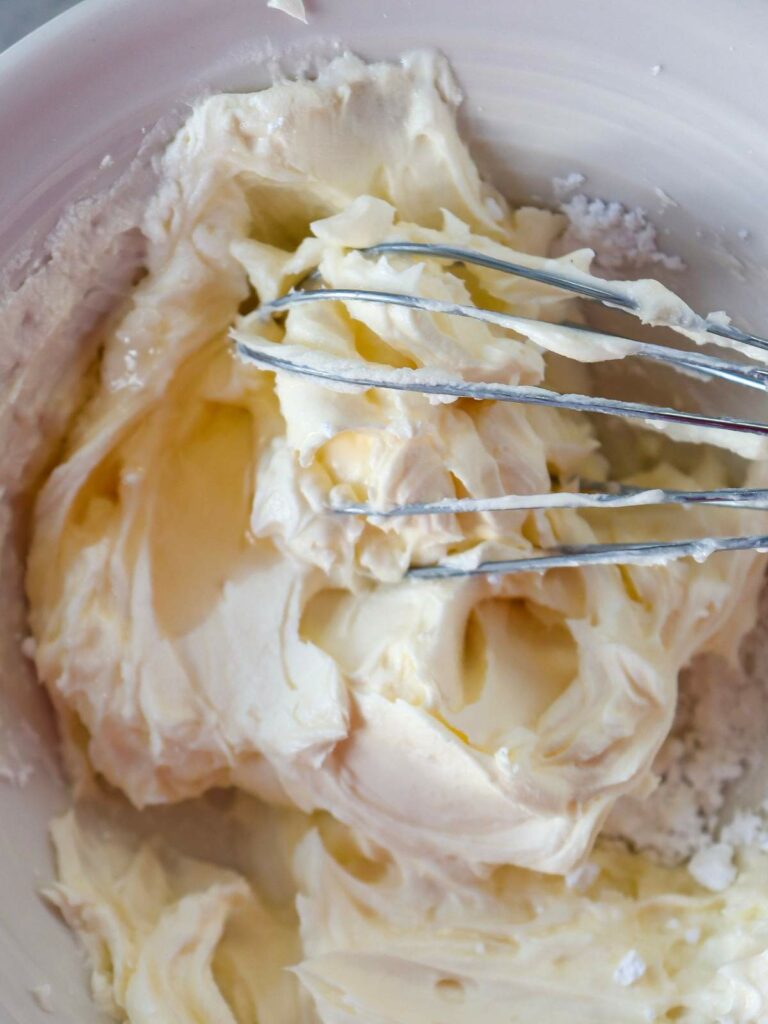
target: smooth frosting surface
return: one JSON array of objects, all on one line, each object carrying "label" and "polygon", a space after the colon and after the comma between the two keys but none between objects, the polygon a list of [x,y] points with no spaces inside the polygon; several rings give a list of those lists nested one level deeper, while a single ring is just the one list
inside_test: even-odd
[{"label": "smooth frosting surface", "polygon": [[[95,389],[38,501],[28,580],[37,667],[60,713],[71,768],[82,783],[95,771],[140,807],[183,800],[219,786],[236,786],[271,802],[329,812],[383,854],[382,879],[359,896],[377,904],[368,923],[348,907],[352,884],[310,835],[299,850],[297,869],[304,963],[299,972],[323,1022],[421,1020],[439,997],[443,1020],[498,1019],[510,1000],[529,1015],[582,991],[574,980],[590,956],[602,981],[586,920],[615,921],[594,943],[626,941],[649,963],[640,912],[571,896],[562,881],[507,868],[511,889],[488,873],[498,864],[562,875],[580,867],[617,797],[652,787],[651,763],[671,726],[679,670],[700,650],[732,651],[747,628],[762,570],[759,555],[742,553],[707,561],[433,582],[403,580],[408,566],[513,557],[550,544],[654,538],[752,532],[752,512],[686,510],[495,512],[391,520],[334,516],[327,508],[351,499],[374,504],[569,489],[574,475],[599,481],[611,475],[601,440],[586,418],[549,409],[344,387],[260,370],[234,357],[232,339],[327,366],[361,366],[371,372],[551,386],[554,376],[576,392],[587,384],[583,363],[627,355],[588,336],[578,351],[556,322],[581,316],[574,300],[546,286],[449,261],[366,256],[354,250],[386,240],[442,241],[524,263],[588,274],[590,251],[547,259],[562,220],[544,210],[512,210],[480,179],[454,124],[457,89],[443,60],[415,54],[396,67],[339,58],[314,81],[284,82],[258,94],[214,96],[201,102],[165,155],[163,186],[147,212],[148,272],[106,343]],[[134,948],[181,939],[193,919],[206,921],[196,952],[180,944],[178,954],[208,966],[228,917],[251,899],[241,879],[211,877],[150,907],[153,922],[132,925]],[[517,335],[472,320],[355,302],[305,303],[272,322],[253,311],[317,268],[327,286],[408,293],[502,310],[538,321]],[[635,484],[686,488],[727,485],[730,471],[710,450],[687,469],[664,461],[664,439],[638,431]],[[645,320],[671,322],[699,338],[700,325],[683,303],[656,282],[634,284]],[[458,951],[426,924],[437,912],[484,944],[495,920],[503,921],[499,964]],[[165,998],[142,980],[114,997],[134,1022],[147,1020]],[[62,877],[67,892],[81,890],[94,870],[66,851],[75,841],[61,825]],[[634,995],[591,996],[585,992],[585,1021],[634,1010]],[[411,1018],[389,1004],[376,976],[400,979]],[[450,983],[417,999],[429,971]],[[518,921],[522,904],[542,909],[526,932]],[[94,904],[115,899],[110,868]],[[720,970],[721,950],[695,970]],[[541,977],[530,975],[534,949],[541,958]],[[566,369],[551,353],[575,356]],[[581,952],[567,966],[578,933]]]}]

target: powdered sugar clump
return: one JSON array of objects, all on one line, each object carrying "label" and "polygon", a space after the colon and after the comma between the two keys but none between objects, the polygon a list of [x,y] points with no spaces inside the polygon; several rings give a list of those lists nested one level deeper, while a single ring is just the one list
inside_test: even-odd
[{"label": "powdered sugar clump", "polygon": [[688,871],[698,883],[713,892],[721,892],[728,888],[735,879],[737,872],[733,860],[734,849],[730,844],[719,842],[703,848],[695,853],[688,865]]},{"label": "powdered sugar clump", "polygon": [[564,200],[570,196],[587,181],[586,176],[579,172],[575,171],[561,177],[554,177],[552,180],[553,191],[556,199],[560,201]]},{"label": "powdered sugar clump", "polygon": [[725,842],[735,846],[756,848],[768,853],[768,818],[766,814],[768,810],[768,799],[762,803],[759,812],[743,810],[738,811],[729,822],[721,831],[721,839]]},{"label": "powdered sugar clump", "polygon": [[628,951],[619,963],[616,968],[613,975],[613,980],[619,985],[626,987],[630,986],[640,979],[645,973],[646,969],[646,964],[640,955],[634,949]]},{"label": "powdered sugar clump", "polygon": [[639,207],[629,209],[617,201],[590,198],[583,194],[576,194],[560,204],[560,210],[567,218],[569,223],[557,246],[557,253],[563,253],[586,247],[593,249],[596,255],[594,269],[608,278],[632,274],[650,266],[662,267],[668,270],[677,271],[684,269],[685,265],[679,256],[665,253],[658,247],[656,227],[649,221],[646,211]]},{"label": "powdered sugar clump", "polygon": [[757,773],[765,763],[766,737],[768,733],[768,647],[765,634],[768,627],[768,586],[762,593],[758,625],[746,639],[742,652],[742,667],[732,666],[712,655],[700,659],[682,676],[676,719],[670,735],[658,755],[654,768],[661,781],[652,794],[644,799],[627,796],[619,800],[608,819],[604,833],[664,863],[681,863],[718,846],[725,848],[701,855],[692,870],[711,880],[735,877],[725,853],[741,845],[768,849],[768,801],[751,809],[728,813],[729,797],[739,781]]}]

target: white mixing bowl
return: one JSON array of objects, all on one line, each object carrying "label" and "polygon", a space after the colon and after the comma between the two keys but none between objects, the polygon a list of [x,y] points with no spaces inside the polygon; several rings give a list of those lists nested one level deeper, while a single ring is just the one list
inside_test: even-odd
[{"label": "white mixing bowl", "polygon": [[[683,256],[690,268],[678,288],[701,312],[728,307],[746,327],[768,329],[768,201],[768,119],[764,99],[768,78],[768,4],[761,0],[486,0],[307,0],[308,26],[266,7],[265,0],[88,0],[0,56],[0,268],[10,268],[5,284],[16,289],[45,248],[42,241],[70,202],[104,189],[122,173],[139,150],[144,132],[162,118],[172,125],[186,102],[206,90],[257,87],[269,81],[271,56],[289,53],[282,66],[298,67],[307,53],[323,55],[341,44],[371,58],[394,58],[410,48],[439,48],[449,56],[466,91],[465,131],[482,166],[513,200],[533,196],[552,201],[552,176],[577,171],[587,175],[586,191],[643,205],[657,218],[664,247]],[[69,799],[54,759],[54,734],[44,698],[23,665],[19,578],[0,565],[0,585],[16,599],[3,605],[0,626],[0,765],[10,761],[16,780],[0,784],[0,1021],[88,1024],[98,1018],[87,996],[83,967],[71,937],[35,894],[52,875],[46,823]],[[12,416],[3,415],[21,385],[19,339],[0,333],[0,463],[16,451],[16,469],[27,456],[19,401]],[[66,381],[62,333],[47,342],[51,377]],[[30,992],[48,983],[53,1014],[43,1013]],[[8,507],[0,509],[0,537],[8,535]]]}]

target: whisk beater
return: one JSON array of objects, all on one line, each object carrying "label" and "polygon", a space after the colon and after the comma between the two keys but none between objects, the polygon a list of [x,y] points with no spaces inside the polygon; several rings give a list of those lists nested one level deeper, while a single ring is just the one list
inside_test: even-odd
[{"label": "whisk beater", "polygon": [[[457,380],[449,374],[400,371],[364,363],[327,366],[280,353],[280,345],[262,345],[235,334],[239,357],[261,368],[345,385],[413,392],[440,397],[499,401],[536,405],[762,437],[768,437],[767,423],[581,394],[563,394],[539,387]],[[620,508],[657,505],[706,505],[768,510],[768,488],[725,488],[696,491],[634,488],[622,485],[584,482],[588,491],[535,494],[510,494],[488,498],[453,498],[377,508],[360,502],[331,507],[329,514],[390,518],[395,517],[490,511],[551,509]],[[768,534],[730,537],[703,537],[672,541],[567,545],[545,548],[531,557],[486,561],[474,566],[443,564],[409,569],[410,578],[436,578],[502,574],[599,564],[660,563],[687,556],[702,560],[717,551],[752,550],[768,551]],[[641,305],[625,284],[601,281],[577,270],[513,263],[477,251],[438,244],[393,241],[358,250],[365,256],[392,254],[419,256],[475,265],[558,288],[611,307],[637,313]],[[706,379],[717,379],[764,392],[768,391],[768,367],[755,362],[737,362],[706,353],[673,348],[562,323],[556,329],[572,343],[604,346],[611,358],[630,356],[670,366],[676,371]],[[314,271],[286,295],[261,305],[256,314],[265,318],[276,316],[301,303],[323,301],[360,301],[405,307],[426,312],[466,317],[522,333],[534,340],[538,321],[467,304],[458,304],[415,295],[345,288],[307,288],[321,277]],[[708,339],[748,353],[750,349],[768,352],[768,340],[728,324],[689,313],[669,322],[668,326],[706,333]]]}]

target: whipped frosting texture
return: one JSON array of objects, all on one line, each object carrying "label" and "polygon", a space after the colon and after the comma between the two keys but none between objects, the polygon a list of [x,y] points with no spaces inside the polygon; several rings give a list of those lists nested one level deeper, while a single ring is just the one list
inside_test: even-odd
[{"label": "whipped frosting texture", "polygon": [[[456,243],[518,260],[541,261],[561,222],[534,209],[507,213],[479,176],[454,128],[455,89],[444,64],[418,55],[399,67],[339,59],[314,82],[288,82],[256,95],[217,95],[199,104],[166,155],[163,186],[147,213],[148,273],[106,346],[97,390],[40,497],[28,579],[39,672],[54,696],[72,745],[139,806],[191,797],[215,785],[234,784],[272,799],[279,792],[306,810],[322,807],[393,851],[481,866],[504,863],[563,873],[583,859],[615,798],[648,784],[650,764],[670,726],[678,671],[695,652],[733,636],[735,597],[756,586],[758,558],[748,554],[666,567],[606,568],[489,580],[404,581],[406,568],[458,556],[469,561],[529,553],[539,544],[609,539],[620,530],[651,537],[707,528],[700,515],[634,511],[593,522],[579,510],[444,515],[388,521],[330,515],[328,505],[361,496],[375,506],[412,500],[549,491],[576,473],[601,478],[608,470],[589,422],[575,414],[466,400],[434,403],[425,395],[357,389],[342,392],[302,377],[262,372],[234,359],[230,337],[313,358],[535,386],[544,380],[547,323],[571,314],[574,301],[544,286],[481,269],[455,269],[440,261],[365,256],[355,249],[391,238]],[[316,267],[330,287],[358,287],[494,305],[537,320],[534,342],[480,322],[358,302],[301,304],[278,323],[247,311],[251,293],[266,301]],[[663,464],[645,474],[644,485],[689,485],[682,474]],[[590,253],[561,257],[564,266],[588,270]],[[745,531],[748,514],[729,512],[731,532]],[[701,476],[716,480],[720,470],[703,458]]]},{"label": "whipped frosting texture", "polygon": [[[447,260],[365,255],[359,249],[392,239],[458,245],[522,263],[589,275],[590,250],[548,258],[563,218],[534,208],[514,211],[481,179],[455,127],[458,90],[443,59],[418,54],[392,66],[339,57],[313,81],[281,82],[260,93],[212,96],[199,103],[164,157],[162,185],[146,214],[147,272],[105,343],[98,382],[37,502],[27,581],[38,670],[58,710],[70,769],[83,788],[100,775],[140,808],[182,801],[226,785],[342,824],[362,852],[344,859],[324,831],[308,827],[294,853],[301,945],[284,950],[324,1024],[432,1020],[651,1020],[685,990],[691,1022],[709,997],[740,1022],[738,985],[765,972],[753,934],[740,934],[738,904],[721,942],[691,968],[678,947],[661,963],[662,916],[720,914],[724,899],[665,875],[679,893],[664,903],[661,874],[621,862],[602,896],[548,875],[579,877],[606,816],[621,795],[641,796],[654,786],[651,765],[673,722],[678,672],[700,650],[733,652],[751,620],[763,563],[751,552],[697,561],[426,582],[405,578],[409,566],[520,557],[547,545],[638,539],[753,532],[754,512],[630,508],[614,514],[558,509],[384,519],[333,515],[331,506],[359,500],[379,508],[402,502],[568,490],[577,476],[602,481],[612,475],[607,454],[589,419],[557,410],[346,386],[261,370],[235,355],[234,342],[322,366],[365,367],[368,372],[549,387],[555,371],[576,391],[588,385],[587,363],[628,354],[586,337],[580,349],[556,325],[582,317],[576,300],[547,286]],[[158,990],[157,962],[176,978],[204,967],[205,991],[187,993],[199,1017],[230,1022],[217,997],[222,978],[244,969],[226,921],[259,929],[269,917],[245,879],[209,865],[174,870],[146,850],[129,871],[122,853],[101,870],[88,860],[72,818],[56,827],[62,882],[54,897],[69,919],[115,962],[105,1005],[137,1022],[152,1021],[179,996]],[[327,287],[373,289],[485,306],[537,321],[515,333],[470,319],[352,301],[304,303],[270,319],[257,309],[316,270]],[[641,459],[629,481],[645,488],[726,486],[729,466],[707,449],[692,472],[665,459],[665,439],[639,430]],[[672,320],[697,335],[686,306],[658,283],[646,282],[644,318]],[[255,995],[260,1021],[300,1019],[300,1000],[280,1019],[269,1000],[299,999],[265,984]],[[144,917],[126,911],[125,874],[156,886]],[[647,968],[630,986],[608,984],[623,955],[634,950]],[[107,906],[122,925],[111,932],[92,908]],[[649,895],[629,895],[637,872]]]}]

